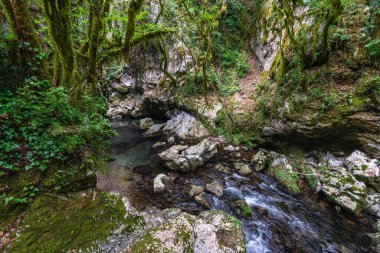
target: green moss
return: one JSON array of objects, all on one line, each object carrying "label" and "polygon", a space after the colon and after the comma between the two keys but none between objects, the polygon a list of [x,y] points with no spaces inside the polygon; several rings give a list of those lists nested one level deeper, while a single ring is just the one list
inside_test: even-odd
[{"label": "green moss", "polygon": [[140,239],[135,243],[133,244],[131,248],[131,252],[136,253],[145,253],[147,252],[154,253],[158,252],[163,253],[170,253],[170,250],[165,247],[158,239],[153,238],[153,236],[149,233],[147,233]]},{"label": "green moss", "polygon": [[243,215],[247,217],[251,216],[252,214],[252,209],[248,204],[244,204],[246,205],[241,206],[241,210]]},{"label": "green moss", "polygon": [[64,252],[74,250],[85,250],[91,248],[96,248],[96,242],[100,242],[105,241],[112,233],[116,229],[123,226],[123,233],[127,233],[132,231],[138,226],[143,225],[143,218],[127,215],[123,203],[120,198],[109,194],[98,191],[93,192],[91,190],[84,193],[77,193],[67,198],[63,196],[51,195],[41,196],[36,199],[28,211],[22,223],[18,238],[10,247],[8,252]]},{"label": "green moss", "polygon": [[291,171],[286,170],[285,168],[279,167],[275,167],[274,169],[273,167],[273,172],[276,179],[278,181],[293,193],[296,194],[300,193],[300,188],[299,188],[297,183],[298,179],[299,178],[297,174]]}]

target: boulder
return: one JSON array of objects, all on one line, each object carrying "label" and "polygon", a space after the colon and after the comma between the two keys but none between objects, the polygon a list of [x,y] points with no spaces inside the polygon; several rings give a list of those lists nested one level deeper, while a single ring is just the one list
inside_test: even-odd
[{"label": "boulder", "polygon": [[186,252],[203,253],[207,252],[230,253],[241,253],[245,252],[245,242],[243,230],[241,224],[233,217],[222,211],[206,211],[197,216],[191,215],[184,212],[175,218],[168,220],[158,228],[150,229],[131,245],[127,252],[139,253],[152,252],[166,252],[179,253]]},{"label": "boulder", "polygon": [[214,169],[217,171],[221,172],[225,174],[231,174],[231,170],[230,168],[226,166],[221,164],[216,164],[218,165],[215,165]]},{"label": "boulder", "polygon": [[373,186],[378,189],[380,189],[380,168],[377,164],[377,159],[371,159],[364,153],[360,151],[356,150],[350,156],[346,158],[345,163],[350,172],[357,178]]},{"label": "boulder", "polygon": [[326,195],[327,199],[336,204],[357,215],[362,211],[365,206],[366,202],[366,187],[364,183],[357,180],[353,175],[349,174],[344,168],[338,171],[328,171],[324,173],[321,179],[322,183],[322,192]]},{"label": "boulder", "polygon": [[209,209],[210,207],[210,203],[206,200],[205,195],[205,193],[203,192],[199,194],[194,197],[194,200],[199,204]]},{"label": "boulder", "polygon": [[268,161],[266,154],[262,151],[260,150],[253,156],[251,160],[251,164],[253,165],[254,170],[258,172],[264,170],[266,168],[267,164],[267,159]]},{"label": "boulder", "polygon": [[152,149],[158,149],[162,148],[166,146],[166,143],[164,142],[158,142],[152,145]]},{"label": "boulder", "polygon": [[206,190],[212,193],[218,197],[221,197],[223,194],[223,185],[219,184],[215,182],[208,184],[206,184]]},{"label": "boulder", "polygon": [[243,163],[234,163],[234,166],[235,168],[241,176],[246,176],[252,173],[252,170],[251,169],[247,164]]},{"label": "boulder", "polygon": [[205,139],[196,145],[192,146],[180,145],[175,145],[164,151],[158,154],[163,164],[171,170],[178,170],[184,172],[194,171],[198,167],[202,165],[207,161],[213,157],[217,152],[217,143],[210,139]]},{"label": "boulder", "polygon": [[177,136],[181,139],[185,139],[202,138],[210,135],[209,134],[208,130],[204,127],[202,123],[193,116],[183,111],[178,111],[173,116],[166,124],[164,131],[168,131],[169,133]]},{"label": "boulder", "polygon": [[175,138],[172,136],[170,136],[167,141],[168,144],[171,145],[175,143]]},{"label": "boulder", "polygon": [[156,137],[160,136],[163,132],[163,130],[165,126],[165,124],[155,124],[148,128],[148,129],[143,135],[143,136],[148,137]]},{"label": "boulder", "polygon": [[141,119],[139,122],[139,127],[141,130],[145,130],[149,129],[153,124],[154,126],[154,123],[152,119],[150,118],[143,118],[145,119]]},{"label": "boulder", "polygon": [[193,198],[198,195],[204,192],[204,188],[202,186],[192,185],[190,187],[189,195],[192,199]]},{"label": "boulder", "polygon": [[241,149],[239,147],[235,147],[231,145],[230,145],[226,147],[225,146],[224,151],[231,152],[239,151]]},{"label": "boulder", "polygon": [[380,218],[380,194],[372,190],[370,190],[366,198],[367,205],[366,210],[370,213]]},{"label": "boulder", "polygon": [[154,179],[153,185],[154,193],[156,193],[156,194],[164,192],[166,187],[164,183],[165,180],[168,180],[168,177],[164,174],[158,174]]}]

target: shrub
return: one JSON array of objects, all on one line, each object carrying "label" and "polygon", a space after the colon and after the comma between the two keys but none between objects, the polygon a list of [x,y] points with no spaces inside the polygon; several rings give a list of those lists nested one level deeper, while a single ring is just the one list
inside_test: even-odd
[{"label": "shrub", "polygon": [[[100,168],[106,154],[113,131],[108,121],[103,115],[107,106],[103,98],[83,95],[77,106],[72,106],[71,99],[64,87],[52,87],[48,81],[39,81],[35,79],[29,79],[24,86],[13,92],[8,91],[0,94],[0,176],[7,176],[25,173],[44,176],[46,169],[62,167],[61,163],[65,160],[65,164],[78,164],[77,168],[84,171],[88,169],[94,170]],[[32,197],[38,193],[38,186],[26,183],[24,190],[25,196]],[[7,202],[14,202],[11,196],[6,196]]]}]

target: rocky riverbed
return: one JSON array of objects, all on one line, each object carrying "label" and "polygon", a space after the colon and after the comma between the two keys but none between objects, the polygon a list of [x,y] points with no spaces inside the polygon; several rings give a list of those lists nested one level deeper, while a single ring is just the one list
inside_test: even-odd
[{"label": "rocky riverbed", "polygon": [[[157,128],[161,135],[154,134],[153,140],[143,133],[155,127],[152,122],[149,127],[143,126],[135,121],[118,128],[119,137],[115,137],[111,152],[111,160],[108,164],[108,171],[100,176],[98,186],[103,189],[119,192],[133,208],[136,213],[163,213],[158,210],[177,210],[179,222],[190,214],[193,219],[203,219],[205,209],[223,211],[220,215],[232,215],[227,217],[235,217],[237,223],[241,224],[247,252],[376,252],[375,245],[371,239],[375,232],[373,225],[377,220],[366,203],[366,211],[355,216],[356,209],[350,209],[350,204],[345,201],[345,194],[357,194],[355,187],[349,188],[346,193],[341,189],[334,188],[336,192],[341,191],[342,196],[329,193],[328,176],[311,178],[310,182],[300,178],[294,179],[284,171],[292,170],[292,158],[265,150],[252,150],[242,147],[229,146],[222,138],[208,137],[207,133],[203,137],[182,138],[172,132],[168,135],[166,130]],[[138,237],[133,247],[154,247],[152,243],[147,237],[151,239],[160,234],[156,239],[174,252],[183,252],[179,245],[186,245],[179,239],[176,244],[166,240],[168,226],[177,227],[169,218],[162,221],[147,219],[150,228],[143,237]],[[322,157],[326,163],[334,164],[334,159],[344,160],[329,153]],[[140,165],[151,167],[150,171],[133,172],[133,168]],[[195,232],[197,225],[191,233],[191,239],[202,237]],[[354,156],[361,153],[356,152],[344,161],[349,161]],[[154,249],[165,247],[158,243]],[[306,185],[314,181],[314,188]],[[121,161],[134,161],[128,165]],[[365,197],[357,203],[365,202]],[[127,143],[139,143],[131,146]],[[305,160],[312,160],[308,155]],[[127,182],[124,186],[119,181]],[[338,173],[346,170],[340,169]]]}]

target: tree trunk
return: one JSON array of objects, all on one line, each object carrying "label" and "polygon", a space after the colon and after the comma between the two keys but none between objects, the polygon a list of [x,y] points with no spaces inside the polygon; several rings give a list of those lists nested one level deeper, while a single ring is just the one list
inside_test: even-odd
[{"label": "tree trunk", "polygon": [[72,35],[72,30],[71,21],[69,15],[71,4],[71,0],[42,0],[43,4],[43,10],[46,17],[49,33],[55,48],[56,52],[58,53],[62,71],[60,79],[60,84],[65,85],[71,88],[76,88],[78,79],[74,78],[75,62]]},{"label": "tree trunk", "polygon": [[131,41],[134,35],[136,27],[136,17],[138,13],[139,13],[143,3],[143,0],[132,0],[130,3],[128,10],[128,20],[127,27],[125,35],[124,44],[124,60],[126,64],[129,60],[130,55],[131,51]]},{"label": "tree trunk", "polygon": [[[28,1],[24,0],[1,0],[6,17],[10,27],[18,42],[22,45],[21,50],[22,57],[24,57],[26,62],[33,62],[33,59],[36,53],[35,48],[40,49],[40,43],[28,9]],[[42,62],[38,62],[39,66],[37,71],[30,74],[37,74],[38,76],[43,78],[46,77],[46,72],[45,67]],[[29,45],[25,45],[25,43],[29,43]]]}]

